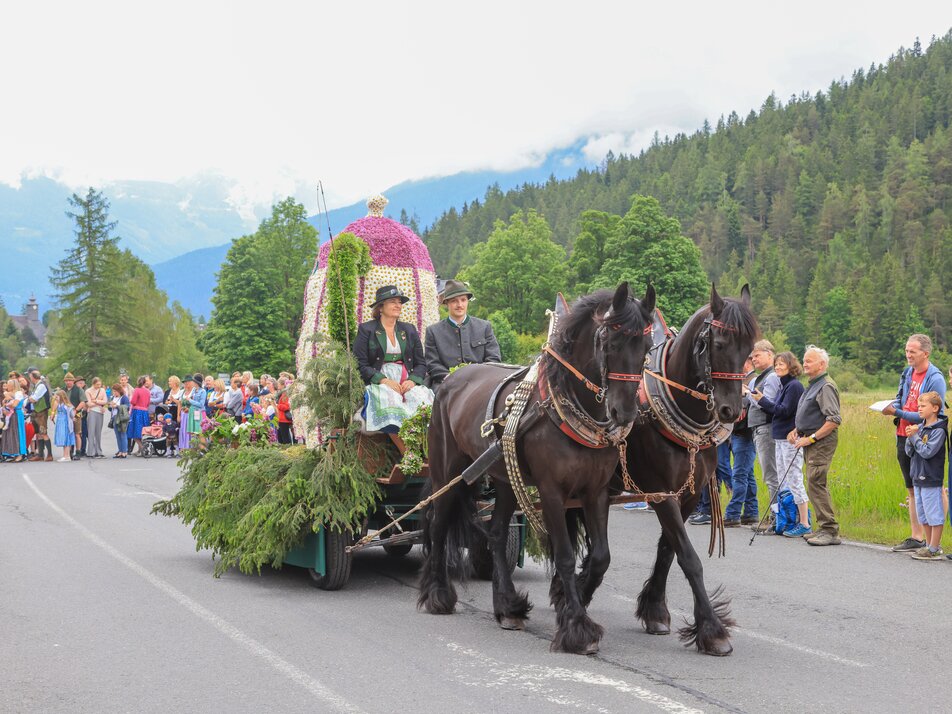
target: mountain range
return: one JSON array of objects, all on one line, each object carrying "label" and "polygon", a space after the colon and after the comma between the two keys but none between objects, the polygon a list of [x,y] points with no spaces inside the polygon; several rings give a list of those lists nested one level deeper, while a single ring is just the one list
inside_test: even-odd
[{"label": "mountain range", "polygon": [[[100,187],[111,203],[110,217],[117,222],[115,234],[121,237],[120,243],[153,267],[158,286],[198,317],[209,317],[216,273],[233,239],[254,231],[259,221],[270,214],[270,206],[251,206],[236,202],[236,183],[220,175],[207,174],[172,183],[152,181],[119,181]],[[10,312],[15,313],[34,294],[44,311],[51,307],[49,273],[73,242],[73,222],[67,215],[69,195],[80,191],[48,177],[24,178],[18,188],[0,184],[0,247],[17,270],[8,271],[0,284],[0,296]],[[489,187],[497,184],[502,190],[574,176],[579,170],[592,167],[583,150],[585,138],[566,148],[551,152],[537,165],[514,171],[476,171],[403,182],[381,192],[389,199],[386,214],[398,220],[403,210],[423,228],[436,221],[445,211],[483,197]],[[321,234],[321,241],[327,240],[328,223],[334,234],[367,212],[365,203],[359,202],[309,218]],[[207,276],[196,281],[196,274]]]}]

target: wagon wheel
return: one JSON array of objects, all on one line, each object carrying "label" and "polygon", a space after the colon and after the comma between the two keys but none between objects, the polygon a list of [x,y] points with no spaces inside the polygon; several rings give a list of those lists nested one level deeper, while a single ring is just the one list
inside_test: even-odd
[{"label": "wagon wheel", "polygon": [[389,555],[395,557],[402,557],[408,554],[412,550],[413,544],[411,543],[398,543],[393,545],[388,544],[383,546],[384,551]]},{"label": "wagon wheel", "polygon": [[[492,580],[493,568],[492,554],[489,549],[488,541],[480,534],[469,551],[470,562],[476,577],[483,580]],[[513,521],[509,528],[506,543],[506,560],[510,575],[514,570],[519,560],[520,550],[520,535],[518,522]]]},{"label": "wagon wheel", "polygon": [[342,588],[349,580],[352,558],[345,550],[353,541],[352,533],[327,530],[323,533],[325,540],[325,564],[326,574],[322,576],[314,568],[307,568],[313,585],[323,590],[333,591]]}]

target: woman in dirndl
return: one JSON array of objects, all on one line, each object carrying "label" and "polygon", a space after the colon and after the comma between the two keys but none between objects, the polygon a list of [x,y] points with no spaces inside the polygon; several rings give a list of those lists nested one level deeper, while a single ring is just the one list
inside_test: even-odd
[{"label": "woman in dirndl", "polygon": [[395,286],[389,285],[378,288],[372,308],[373,319],[360,325],[354,345],[354,352],[362,379],[367,386],[365,392],[365,406],[361,413],[367,431],[381,431],[387,433],[397,433],[403,421],[413,415],[422,404],[432,404],[433,392],[423,384],[426,370],[422,343],[418,332],[412,324],[399,321],[403,305],[410,300]]},{"label": "woman in dirndl", "polygon": [[26,396],[17,379],[12,377],[4,386],[4,390],[9,396],[4,405],[4,410],[7,414],[5,427],[0,442],[0,448],[3,460],[18,462],[23,461],[27,455],[26,420],[24,413],[24,406],[26,402]]},{"label": "woman in dirndl", "polygon": [[205,413],[206,399],[207,394],[203,386],[204,377],[198,373],[185,379],[187,383],[190,379],[193,384],[193,388],[188,396],[183,399],[182,403],[188,410],[185,425],[185,430],[189,436],[189,444],[194,439],[199,439],[202,432],[202,419]]}]

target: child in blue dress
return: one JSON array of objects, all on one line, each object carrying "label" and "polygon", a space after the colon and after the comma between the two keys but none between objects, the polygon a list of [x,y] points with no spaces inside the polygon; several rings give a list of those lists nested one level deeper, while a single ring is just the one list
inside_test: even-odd
[{"label": "child in blue dress", "polygon": [[55,432],[54,437],[54,444],[64,450],[63,457],[57,460],[63,462],[71,462],[70,451],[75,445],[74,419],[75,411],[70,402],[67,393],[61,389],[56,391],[50,410],[54,413]]}]

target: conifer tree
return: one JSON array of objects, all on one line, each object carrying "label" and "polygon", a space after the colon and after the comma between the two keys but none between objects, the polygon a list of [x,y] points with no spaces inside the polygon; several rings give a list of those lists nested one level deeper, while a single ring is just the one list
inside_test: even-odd
[{"label": "conifer tree", "polygon": [[316,256],[318,238],[316,230],[308,223],[304,207],[291,197],[273,205],[271,215],[261,223],[256,233],[234,240],[219,273],[212,300],[214,309],[206,329],[200,338],[200,346],[213,369],[221,371],[243,370],[279,372],[292,366],[303,310],[304,288]]},{"label": "conifer tree", "polygon": [[52,334],[55,351],[79,371],[112,370],[127,362],[137,334],[136,302],[130,302],[127,292],[127,282],[131,276],[118,245],[118,237],[111,235],[117,224],[109,219],[109,203],[102,193],[90,187],[84,197],[74,194],[68,199],[71,209],[66,214],[75,222],[73,247],[51,272],[50,282],[55,291],[54,298],[59,314],[58,329]]}]

